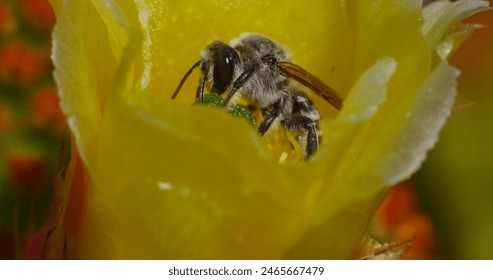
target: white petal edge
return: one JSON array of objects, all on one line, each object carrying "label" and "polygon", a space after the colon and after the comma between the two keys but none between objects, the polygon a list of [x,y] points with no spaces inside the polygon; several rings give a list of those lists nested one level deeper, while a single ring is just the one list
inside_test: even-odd
[{"label": "white petal edge", "polygon": [[419,92],[413,103],[405,115],[408,120],[403,125],[393,144],[386,156],[381,158],[376,165],[375,171],[379,177],[384,178],[383,186],[391,186],[407,178],[419,168],[426,157],[427,152],[432,148],[438,140],[439,133],[450,114],[457,92],[456,87],[457,83],[456,79],[460,75],[460,71],[449,65],[446,61],[442,61],[419,90]]},{"label": "white petal edge", "polygon": [[478,12],[487,10],[489,6],[488,1],[474,0],[463,0],[454,2],[450,2],[446,0],[443,0],[432,3],[424,8],[423,11],[424,24],[422,28],[422,32],[431,50],[435,50],[438,44],[455,28],[457,28],[457,24],[460,24],[460,21]]},{"label": "white petal edge", "polygon": [[338,117],[338,121],[351,123],[358,122],[370,119],[377,111],[379,105],[385,101],[387,83],[395,71],[397,64],[393,58],[384,58],[363,73],[352,88],[343,109]]}]

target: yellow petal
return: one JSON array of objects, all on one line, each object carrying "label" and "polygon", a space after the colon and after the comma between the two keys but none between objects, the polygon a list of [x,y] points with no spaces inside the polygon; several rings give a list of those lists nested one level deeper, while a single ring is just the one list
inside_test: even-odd
[{"label": "yellow petal", "polygon": [[[372,213],[379,198],[378,191],[382,191],[381,185],[368,184],[365,189],[361,182],[345,182],[347,174],[352,171],[352,166],[364,147],[365,136],[363,127],[376,113],[379,106],[385,98],[387,82],[394,73],[396,66],[394,59],[387,58],[379,62],[365,72],[355,84],[346,101],[345,106],[339,115],[337,120],[324,130],[329,151],[320,151],[316,159],[326,156],[331,158],[327,162],[315,161],[314,165],[319,164],[329,165],[323,169],[326,175],[324,183],[329,186],[321,189],[317,196],[317,202],[311,210],[311,218],[307,220],[310,229],[296,245],[291,248],[286,257],[291,258],[340,258],[355,249],[368,222],[368,213]],[[365,172],[371,172],[372,168],[367,167]],[[358,176],[365,176],[365,173]]]},{"label": "yellow petal", "polygon": [[[84,227],[77,238],[70,240],[69,246],[82,258],[345,258],[357,247],[367,224],[389,186],[411,175],[418,167],[433,144],[448,114],[455,95],[455,79],[457,72],[444,61],[435,68],[431,62],[431,52],[421,31],[422,23],[420,1],[397,1],[362,2],[316,1],[311,3],[226,1],[116,1],[106,2],[68,1],[59,9],[54,51],[55,73],[63,104],[80,151],[92,177],[90,198]],[[180,102],[166,101],[185,72],[199,57],[200,50],[216,36],[226,41],[245,31],[261,33],[290,48],[296,62],[325,81],[347,97],[344,107],[337,119],[322,123],[324,142],[315,158],[308,164],[279,165],[272,157],[263,139],[243,120],[231,117],[221,110],[188,105],[193,98],[194,76],[184,88]],[[335,111],[315,98],[323,117],[333,115]]]},{"label": "yellow petal", "polygon": [[53,61],[55,68],[54,75],[61,98],[61,108],[67,116],[69,126],[75,137],[83,158],[87,162],[94,160],[100,123],[102,118],[102,106],[107,92],[111,90],[111,83],[117,68],[117,62],[109,47],[109,37],[104,23],[90,2],[86,1],[65,1],[63,5],[58,7],[57,23],[53,35]]}]

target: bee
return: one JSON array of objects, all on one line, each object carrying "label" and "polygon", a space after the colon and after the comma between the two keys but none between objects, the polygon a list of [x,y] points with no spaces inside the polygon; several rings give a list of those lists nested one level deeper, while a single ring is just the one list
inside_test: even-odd
[{"label": "bee", "polygon": [[308,96],[293,80],[305,86],[340,110],[342,106],[342,100],[335,90],[326,85],[319,79],[291,61],[291,55],[285,48],[268,38],[259,34],[245,33],[227,44],[219,40],[212,41],[200,54],[200,58],[186,73],[173,94],[172,99],[176,97],[184,83],[195,68],[200,67],[202,73],[196,93],[196,99],[202,103],[205,87],[218,94],[228,93],[224,100],[224,106],[227,107],[236,102],[240,96],[246,98],[254,108],[260,108],[263,119],[257,129],[258,133],[262,136],[270,129],[274,122],[278,121],[283,128],[298,135],[297,140],[304,149],[305,160],[308,161],[316,152],[319,146],[320,134],[319,127],[320,115],[315,105]]}]

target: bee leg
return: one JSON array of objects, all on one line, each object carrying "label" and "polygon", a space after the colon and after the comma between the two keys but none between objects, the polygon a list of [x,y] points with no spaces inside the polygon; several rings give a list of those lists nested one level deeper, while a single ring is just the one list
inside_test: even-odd
[{"label": "bee leg", "polygon": [[202,76],[201,76],[199,85],[197,89],[196,96],[196,100],[199,100],[201,104],[202,102],[203,104],[203,97],[205,82],[207,78],[208,72],[208,68]]},{"label": "bee leg", "polygon": [[298,115],[281,121],[281,124],[287,129],[291,131],[303,130],[307,132],[307,139],[305,149],[305,161],[308,161],[315,153],[318,149],[319,143],[318,138],[317,122],[310,119],[310,118]]},{"label": "bee leg", "polygon": [[236,92],[236,91],[242,87],[245,83],[252,75],[255,71],[257,69],[253,68],[251,68],[246,70],[235,80],[231,89],[224,101],[223,106],[227,106],[229,102],[229,101]]},{"label": "bee leg", "polygon": [[262,136],[269,130],[276,118],[278,118],[280,114],[280,109],[282,104],[282,99],[267,108],[262,109],[262,114],[264,118],[264,119],[257,129],[258,133]]},{"label": "bee leg", "polygon": [[306,148],[305,157],[305,161],[309,161],[307,160],[318,150],[319,144],[319,139],[317,131],[316,124],[312,122],[311,123],[307,125],[306,129],[308,130],[308,135]]},{"label": "bee leg", "polygon": [[264,119],[257,129],[258,133],[262,136],[269,130],[271,126],[274,121],[279,115],[279,111],[274,111],[276,112],[271,112],[264,116]]}]

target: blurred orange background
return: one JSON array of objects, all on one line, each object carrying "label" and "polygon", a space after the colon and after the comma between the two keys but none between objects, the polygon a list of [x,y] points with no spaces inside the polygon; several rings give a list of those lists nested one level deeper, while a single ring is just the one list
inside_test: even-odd
[{"label": "blurred orange background", "polygon": [[54,166],[56,160],[65,123],[64,117],[59,108],[59,100],[51,73],[52,67],[50,58],[51,44],[51,31],[55,22],[55,17],[51,7],[47,0],[1,0],[0,5],[0,259],[29,258],[24,251],[26,241],[46,221],[50,214],[51,198],[55,171]]}]

